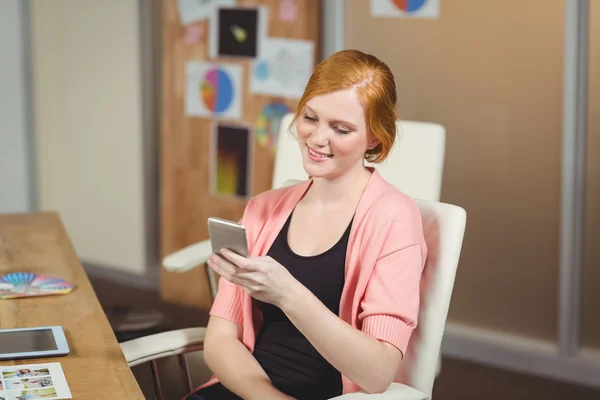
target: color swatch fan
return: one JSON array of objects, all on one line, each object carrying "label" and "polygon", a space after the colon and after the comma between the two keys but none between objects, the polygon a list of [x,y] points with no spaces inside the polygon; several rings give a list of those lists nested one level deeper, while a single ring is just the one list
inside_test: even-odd
[{"label": "color swatch fan", "polygon": [[66,294],[72,291],[74,285],[61,279],[49,276],[19,272],[17,273],[11,273],[0,277],[0,299],[5,299],[25,297],[56,295]]}]

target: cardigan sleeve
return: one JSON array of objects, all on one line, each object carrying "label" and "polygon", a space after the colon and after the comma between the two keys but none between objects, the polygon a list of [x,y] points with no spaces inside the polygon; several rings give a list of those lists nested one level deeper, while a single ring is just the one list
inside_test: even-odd
[{"label": "cardigan sleeve", "polygon": [[209,314],[212,316],[216,316],[233,322],[240,325],[243,325],[243,317],[242,300],[244,291],[241,287],[230,282],[223,278],[220,278],[219,280],[217,293],[214,300]]},{"label": "cardigan sleeve", "polygon": [[[417,228],[412,232],[406,232],[407,225],[392,221],[390,230],[384,239],[380,255],[377,259],[362,300],[358,317],[362,331],[378,339],[389,343],[399,349],[404,357],[413,330],[417,326],[420,297],[420,284],[426,253],[426,245],[420,239],[422,235],[421,230]],[[412,241],[407,243],[406,238]],[[403,232],[393,232],[399,230]]]}]

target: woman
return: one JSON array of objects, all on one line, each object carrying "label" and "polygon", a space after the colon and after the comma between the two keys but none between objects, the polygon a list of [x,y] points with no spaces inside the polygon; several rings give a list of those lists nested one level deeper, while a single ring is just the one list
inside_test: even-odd
[{"label": "woman", "polygon": [[384,160],[393,145],[396,132],[396,89],[392,73],[386,65],[373,56],[352,49],[336,53],[316,66],[308,83],[294,120],[304,167],[311,180],[260,194],[249,201],[241,221],[247,231],[250,257],[245,258],[227,251],[211,255],[208,265],[221,276],[218,293],[212,308],[205,341],[204,359],[214,374],[212,379],[186,398],[190,400],[265,399],[325,399],[360,390],[372,393],[384,392],[394,380],[418,315],[420,277],[427,253],[419,210],[411,199],[383,180],[375,169],[365,167],[364,160],[376,162]]}]

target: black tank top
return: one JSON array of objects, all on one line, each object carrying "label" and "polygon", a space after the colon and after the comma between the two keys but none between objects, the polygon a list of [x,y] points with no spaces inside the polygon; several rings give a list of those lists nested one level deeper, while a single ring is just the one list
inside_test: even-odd
[{"label": "black tank top", "polygon": [[[328,399],[342,394],[342,383],[340,373],[320,355],[312,345],[298,330],[277,306],[255,300],[263,316],[263,323],[256,340],[254,355],[273,383],[279,390],[298,399],[309,399],[313,400]],[[338,242],[328,250],[316,256],[301,256],[294,253],[289,246],[287,238],[291,214],[267,254],[287,268],[292,275],[307,288],[327,307],[335,314],[339,316],[339,304],[344,283],[346,251],[352,222],[348,227]]]}]

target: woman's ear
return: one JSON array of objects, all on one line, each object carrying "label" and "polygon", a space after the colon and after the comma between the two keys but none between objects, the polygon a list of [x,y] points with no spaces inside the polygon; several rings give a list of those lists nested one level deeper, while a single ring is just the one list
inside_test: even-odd
[{"label": "woman's ear", "polygon": [[380,141],[378,139],[374,138],[368,142],[369,149],[373,149],[379,145]]}]

